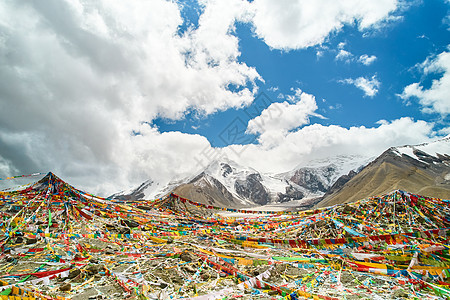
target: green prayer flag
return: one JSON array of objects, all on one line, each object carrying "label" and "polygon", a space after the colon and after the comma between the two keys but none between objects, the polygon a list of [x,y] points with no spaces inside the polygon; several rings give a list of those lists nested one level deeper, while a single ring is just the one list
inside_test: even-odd
[{"label": "green prayer flag", "polygon": [[446,275],[447,279],[448,278],[450,277],[450,273],[448,269],[445,269],[444,271]]},{"label": "green prayer flag", "polygon": [[7,296],[11,293],[12,289],[11,288],[7,288],[9,289],[6,289],[1,292],[0,291],[0,295],[4,295]]}]

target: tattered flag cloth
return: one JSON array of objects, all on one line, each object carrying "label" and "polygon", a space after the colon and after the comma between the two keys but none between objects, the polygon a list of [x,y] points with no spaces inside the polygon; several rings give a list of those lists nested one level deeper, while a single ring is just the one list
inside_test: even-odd
[{"label": "tattered flag cloth", "polygon": [[33,174],[23,175],[13,176],[4,178],[0,178],[0,180],[7,180],[20,178],[24,178],[38,176],[46,174],[44,173],[31,173]]}]

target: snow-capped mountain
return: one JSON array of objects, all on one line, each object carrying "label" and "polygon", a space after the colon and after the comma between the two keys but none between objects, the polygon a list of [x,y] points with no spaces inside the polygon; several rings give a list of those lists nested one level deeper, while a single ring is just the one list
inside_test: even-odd
[{"label": "snow-capped mountain", "polygon": [[339,156],[332,158],[313,161],[305,166],[300,166],[289,172],[277,174],[270,174],[262,173],[250,167],[241,166],[235,162],[225,158],[219,161],[213,161],[197,176],[189,182],[176,188],[174,192],[185,197],[210,204],[214,203],[226,206],[237,206],[264,205],[270,203],[277,203],[304,199],[310,206],[310,200],[320,198],[333,185],[338,178],[350,172],[356,172],[371,160],[360,156]]},{"label": "snow-capped mountain", "polygon": [[203,171],[192,177],[162,185],[149,180],[143,183],[137,188],[133,190],[113,195],[114,198],[127,199],[149,199],[163,195],[171,191],[184,197],[208,204],[230,207],[241,207],[284,202],[295,200],[304,200],[307,207],[311,205],[311,199],[318,199],[340,178],[350,172],[356,172],[371,160],[361,156],[338,156],[331,158],[313,161],[306,165],[297,167],[289,172],[274,174],[262,173],[250,167],[240,165],[233,161],[223,157],[219,160],[212,161]]},{"label": "snow-capped mountain", "polygon": [[132,200],[152,199],[156,199],[164,196],[173,191],[178,185],[185,183],[187,179],[182,179],[167,181],[156,181],[149,179],[141,184],[136,188],[132,188],[128,190],[121,191],[108,197],[111,199]]},{"label": "snow-capped mountain", "polygon": [[[226,158],[223,158],[219,161],[213,161],[197,176],[187,183],[178,187],[174,192],[189,198],[210,203],[215,202],[221,204],[244,206],[258,204],[262,205],[273,201],[279,193],[284,191],[287,183],[281,178],[261,173],[250,167],[242,166]],[[218,190],[220,195],[216,194]]]},{"label": "snow-capped mountain", "polygon": [[314,161],[296,167],[290,171],[276,174],[263,173],[250,167],[241,165],[226,158],[212,162],[200,172],[184,179],[167,182],[146,181],[136,188],[113,195],[114,198],[127,199],[154,199],[171,192],[199,202],[226,207],[241,207],[280,203],[296,200],[301,208],[308,208],[320,201],[320,206],[331,205],[337,203],[354,201],[378,194],[388,193],[396,189],[400,189],[415,193],[444,198],[450,198],[450,136],[430,143],[389,148],[376,159],[353,155],[342,155]]},{"label": "snow-capped mountain", "polygon": [[430,143],[426,143],[415,145],[407,145],[399,147],[393,147],[389,149],[394,153],[401,157],[404,155],[408,156],[423,163],[431,164],[436,163],[442,163],[446,164],[450,157],[450,135],[445,138]]},{"label": "snow-capped mountain", "polygon": [[285,179],[296,187],[302,189],[309,197],[317,197],[321,196],[341,177],[350,173],[358,172],[367,164],[373,160],[373,158],[369,158],[358,155],[341,155],[319,160],[314,160],[303,166],[298,166],[293,170],[287,173],[281,174]]},{"label": "snow-capped mountain", "polygon": [[[234,197],[243,204],[257,203],[261,204],[269,202],[270,199],[269,190],[261,183],[262,179],[262,175],[257,171],[249,167],[242,166],[226,158],[223,158],[219,161],[212,161],[201,174],[205,178],[213,178],[226,188],[231,194]],[[198,185],[196,182],[194,185]]]},{"label": "snow-capped mountain", "polygon": [[450,199],[450,136],[433,142],[416,145],[409,145],[397,147],[392,147],[387,150],[358,173],[343,184],[339,186],[332,186],[327,192],[319,204],[319,206],[326,206],[341,203],[354,201],[376,195],[385,194],[397,189],[428,196],[446,199]]}]

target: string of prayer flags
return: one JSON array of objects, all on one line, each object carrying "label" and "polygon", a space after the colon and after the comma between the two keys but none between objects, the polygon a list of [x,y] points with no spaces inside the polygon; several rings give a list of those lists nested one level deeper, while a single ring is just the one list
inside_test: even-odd
[{"label": "string of prayer flags", "polygon": [[212,206],[171,193],[159,199],[130,201],[102,198],[77,189],[50,172],[40,180],[27,186],[0,192],[0,299],[66,299],[76,297],[80,299],[244,299],[348,299],[357,295],[385,299],[406,298],[445,299],[450,295],[450,201],[399,191],[360,200],[356,202],[305,211],[262,211]]}]

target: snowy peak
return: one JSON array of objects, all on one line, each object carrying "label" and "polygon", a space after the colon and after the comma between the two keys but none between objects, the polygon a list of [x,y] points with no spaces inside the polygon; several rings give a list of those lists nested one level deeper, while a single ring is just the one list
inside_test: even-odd
[{"label": "snowy peak", "polygon": [[146,199],[155,199],[163,197],[171,192],[178,186],[186,181],[185,179],[168,181],[157,181],[150,179],[142,183],[137,188],[133,188],[128,190],[122,191],[112,195],[108,198],[113,199],[127,200],[130,201]]},{"label": "snowy peak", "polygon": [[207,184],[218,186],[221,190],[223,186],[238,202],[244,204],[252,203],[263,204],[267,204],[270,200],[269,192],[261,182],[263,181],[261,174],[252,168],[242,166],[235,162],[228,159],[225,159],[220,161],[214,161],[207,166],[203,172],[193,179],[190,183],[197,187]]},{"label": "snowy peak", "polygon": [[216,160],[210,163],[205,169],[203,173],[207,174],[222,181],[228,181],[240,179],[245,179],[248,175],[253,174],[258,174],[258,172],[252,168],[243,166],[227,158],[223,158],[221,161]]},{"label": "snowy peak", "polygon": [[155,189],[154,186],[154,182],[150,179],[144,182],[137,187],[132,189],[121,191],[110,196],[107,198],[114,199],[118,199],[123,200],[132,201],[140,199],[147,199],[146,196],[148,194]]},{"label": "snowy peak", "polygon": [[303,166],[299,166],[295,169],[284,174],[284,177],[287,181],[305,189],[305,192],[310,193],[310,196],[321,196],[328,191],[331,186],[342,177],[352,173],[357,173],[374,158],[369,158],[358,155],[340,155],[324,159],[314,160]]},{"label": "snowy peak", "polygon": [[356,171],[363,166],[367,164],[376,157],[368,157],[360,155],[338,155],[336,156],[328,157],[328,158],[312,160],[306,164],[297,166],[293,171],[301,169],[314,169],[319,170],[332,181],[335,181],[339,176],[339,174],[346,174],[353,170]]},{"label": "snowy peak", "polygon": [[449,152],[450,154],[450,136],[446,136],[448,137],[433,142],[414,145],[407,145],[399,147],[394,147],[390,148],[391,151],[400,156],[405,155],[409,157],[424,163],[439,163],[450,160]]}]

